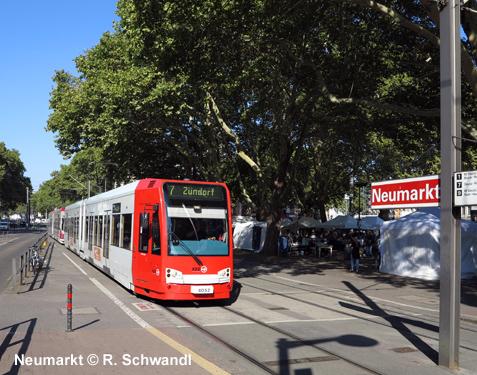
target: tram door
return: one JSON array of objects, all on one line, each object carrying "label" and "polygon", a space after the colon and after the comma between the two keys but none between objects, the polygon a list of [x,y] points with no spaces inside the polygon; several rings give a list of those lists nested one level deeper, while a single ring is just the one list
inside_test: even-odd
[{"label": "tram door", "polygon": [[140,214],[139,235],[139,241],[137,249],[134,253],[135,279],[140,282],[149,283],[150,267],[150,261],[149,242],[151,229],[149,223],[149,213],[144,212]]}]

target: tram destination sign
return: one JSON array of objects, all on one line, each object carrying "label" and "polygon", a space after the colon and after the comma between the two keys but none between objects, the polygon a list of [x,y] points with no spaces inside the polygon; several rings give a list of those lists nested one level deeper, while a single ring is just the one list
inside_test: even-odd
[{"label": "tram destination sign", "polygon": [[477,171],[464,171],[459,172],[454,172],[454,206],[468,206],[477,205]]},{"label": "tram destination sign", "polygon": [[376,182],[371,184],[371,209],[386,209],[407,208],[436,207],[440,206],[440,175],[431,175],[433,176],[418,177],[405,179],[384,181]]},{"label": "tram destination sign", "polygon": [[203,200],[220,201],[225,199],[223,186],[217,185],[196,184],[178,183],[169,183],[169,182],[165,184],[165,190],[171,199]]}]

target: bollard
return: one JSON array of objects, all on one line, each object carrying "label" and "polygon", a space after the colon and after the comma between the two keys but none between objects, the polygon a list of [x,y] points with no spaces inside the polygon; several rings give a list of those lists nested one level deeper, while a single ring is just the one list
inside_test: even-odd
[{"label": "bollard", "polygon": [[72,327],[72,285],[70,284],[68,284],[67,289],[67,327],[66,332],[73,332]]}]

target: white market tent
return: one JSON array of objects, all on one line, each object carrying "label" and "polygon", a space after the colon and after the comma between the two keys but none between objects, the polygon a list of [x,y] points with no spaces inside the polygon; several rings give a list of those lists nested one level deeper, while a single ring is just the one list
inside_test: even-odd
[{"label": "white market tent", "polygon": [[377,216],[366,216],[368,217],[363,217],[361,221],[360,229],[365,230],[379,230],[381,225],[384,221],[385,220],[383,220]]},{"label": "white market tent", "polygon": [[317,224],[317,228],[326,228],[333,229],[331,228],[342,229],[358,229],[357,220],[352,217],[348,215],[340,215],[335,218],[331,220],[324,223]]},{"label": "white market tent", "polygon": [[[429,280],[440,280],[440,208],[424,208],[396,220],[384,222],[381,226],[381,263],[380,272]],[[477,223],[461,220],[461,276],[463,280],[477,276]]]},{"label": "white market tent", "polygon": [[321,222],[313,218],[309,217],[302,217],[297,221],[301,224],[306,228],[316,228]]},{"label": "white market tent", "polygon": [[257,220],[251,216],[232,216],[232,225],[234,228],[236,224],[241,223],[253,222],[257,222]]},{"label": "white market tent", "polygon": [[282,226],[283,229],[290,229],[307,228],[311,229],[314,228],[318,228],[319,224],[321,224],[320,221],[310,217],[302,217],[297,221],[293,221]]},{"label": "white market tent", "polygon": [[267,227],[267,222],[262,222],[255,221],[249,222],[239,223],[235,224],[233,232],[233,244],[234,248],[244,250],[248,250],[256,252],[260,252],[263,247],[265,239],[265,235]]}]

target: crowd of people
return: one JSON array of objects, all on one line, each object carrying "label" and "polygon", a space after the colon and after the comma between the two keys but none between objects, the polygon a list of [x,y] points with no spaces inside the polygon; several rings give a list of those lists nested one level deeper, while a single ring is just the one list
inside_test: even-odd
[{"label": "crowd of people", "polygon": [[312,255],[316,254],[316,248],[323,245],[332,246],[334,251],[342,252],[345,260],[350,258],[351,262],[350,271],[359,272],[359,261],[362,257],[375,258],[379,255],[379,231],[367,230],[368,231],[358,230],[338,230],[327,231],[323,229],[298,229],[287,233],[282,233],[280,248],[283,255],[298,248],[302,255]]}]

